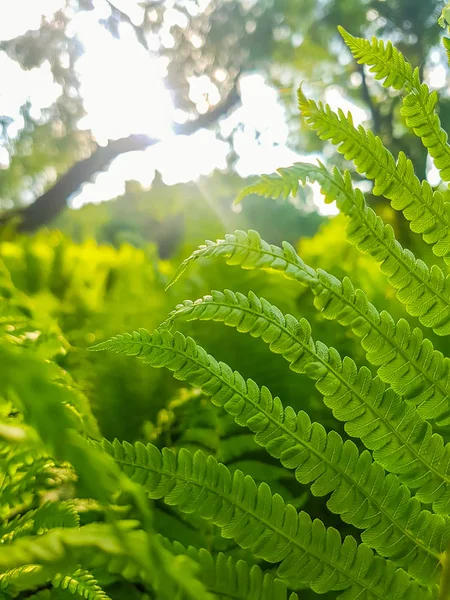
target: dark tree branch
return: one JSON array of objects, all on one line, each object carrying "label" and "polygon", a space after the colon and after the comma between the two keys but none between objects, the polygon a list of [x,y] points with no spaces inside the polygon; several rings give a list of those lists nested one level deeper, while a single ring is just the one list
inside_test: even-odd
[{"label": "dark tree branch", "polygon": [[[0,226],[5,224],[13,218],[18,219],[17,231],[26,232],[31,232],[48,223],[56,217],[67,205],[68,198],[73,194],[97,172],[104,171],[115,158],[126,152],[144,150],[160,141],[144,135],[132,135],[128,137],[109,142],[105,147],[97,146],[89,157],[75,164],[58,180],[56,184],[39,197],[30,205],[21,209],[10,211],[0,217]],[[185,123],[175,125],[174,130],[177,135],[190,135],[201,129],[211,127],[221,117],[230,111],[241,100],[236,84],[223,103],[194,120],[190,120]]]}]

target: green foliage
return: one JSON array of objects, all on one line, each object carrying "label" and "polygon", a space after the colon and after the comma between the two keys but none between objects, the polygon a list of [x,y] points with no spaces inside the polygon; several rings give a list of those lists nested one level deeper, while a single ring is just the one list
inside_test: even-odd
[{"label": "green foliage", "polygon": [[[70,244],[58,235],[51,249],[38,237],[18,245],[4,241],[0,294],[0,365],[0,454],[2,458],[0,494],[0,598],[168,599],[296,600],[314,593],[345,600],[448,600],[450,529],[449,361],[436,344],[450,333],[450,302],[446,265],[431,267],[397,242],[393,228],[367,206],[363,192],[353,186],[350,173],[299,162],[246,188],[238,200],[251,193],[272,198],[297,193],[300,185],[318,182],[327,202],[335,201],[348,222],[347,237],[353,248],[365,254],[364,269],[373,258],[407,312],[431,332],[428,340],[419,326],[397,317],[402,307],[387,301],[388,311],[346,277],[339,278],[305,261],[287,241],[280,247],[264,241],[256,231],[239,231],[195,250],[176,272],[145,250],[123,246],[119,249]],[[171,388],[142,425],[141,440],[133,443],[103,438],[86,396],[62,367],[71,365],[72,345],[96,340],[101,333],[153,312],[160,326],[116,335],[90,349],[118,354],[106,367],[105,385],[114,368],[131,369],[120,354],[139,358],[144,365],[165,369],[194,389]],[[406,156],[396,161],[375,136],[353,127],[351,118],[310,101],[299,92],[300,107],[308,123],[374,181],[377,191],[400,205],[412,227],[445,259],[447,206],[440,195],[418,180]],[[432,99],[400,52],[378,41],[367,43],[343,33],[354,55],[394,89],[407,88],[427,125],[409,123],[446,176],[446,138],[439,132]],[[239,362],[239,372],[212,356],[191,337],[172,329],[183,321],[208,321],[210,342],[213,322],[265,343],[266,355],[255,350],[261,376],[279,389],[279,378],[297,377],[297,406],[287,404],[254,377],[243,377],[246,347],[231,336],[229,357]],[[252,291],[214,291],[194,301],[184,300],[167,316],[162,287],[168,284],[170,300],[186,268],[204,258],[219,259],[246,271]],[[335,320],[357,339],[347,346],[357,358],[359,344],[376,374],[329,343],[315,340],[312,333],[318,322],[293,290],[299,282],[304,292],[312,292],[314,309],[329,322],[329,335],[341,346],[330,321]],[[150,289],[154,296],[146,312],[131,316],[120,303],[141,300]],[[311,416],[316,408],[305,383],[310,379],[324,406],[317,422]],[[285,286],[261,285],[262,271],[284,275]],[[100,313],[110,308],[112,322],[93,328]],[[104,354],[91,354],[93,367],[95,374]],[[123,396],[123,415],[133,412],[133,405]],[[260,292],[276,288],[271,299]],[[204,280],[183,290],[202,288]]]},{"label": "green foliage", "polygon": [[[314,291],[316,308],[324,315],[354,329],[371,363],[380,369],[378,377],[326,344],[312,340],[310,324],[304,319],[298,320],[252,292],[247,295],[226,290],[180,304],[153,334],[144,329],[117,336],[93,348],[137,356],[154,367],[164,367],[210,396],[213,404],[224,409],[241,425],[255,432],[255,440],[286,467],[295,470],[296,479],[318,496],[329,495],[328,508],[362,531],[363,544],[351,549],[327,537],[335,535],[300,512],[294,531],[302,532],[301,541],[294,536],[280,553],[279,525],[288,518],[279,516],[285,509],[264,484],[258,488],[251,477],[229,473],[212,458],[183,449],[177,454],[150,446],[111,445],[109,451],[131,477],[145,485],[149,493],[188,513],[200,513],[223,528],[223,534],[267,561],[279,562],[278,574],[292,585],[308,583],[313,591],[345,590],[344,597],[402,597],[406,590],[412,597],[437,597],[436,585],[449,541],[448,447],[443,437],[433,431],[432,420],[445,425],[449,419],[447,360],[417,328],[412,329],[405,319],[396,321],[387,311],[380,312],[346,277],[342,282],[322,270],[310,268],[287,242],[281,248],[265,243],[256,232],[240,232],[200,247],[182,264],[171,283],[179,279],[189,264],[200,258],[219,258],[248,270],[279,271]],[[245,189],[238,200],[251,193],[273,198],[297,193],[299,185],[318,181],[327,202],[335,201],[348,220],[347,239],[361,251],[376,259],[409,313],[440,336],[449,335],[450,299],[445,272],[435,265],[430,268],[397,242],[393,231],[366,203],[362,192],[353,187],[349,172],[298,163]],[[441,196],[415,177],[410,161],[402,155],[397,163],[376,137],[352,126],[351,116],[337,115],[299,93],[300,107],[307,120],[324,139],[330,139],[347,158],[355,161],[358,171],[375,180],[376,192],[392,199],[428,243],[435,244],[435,254],[446,257],[447,207]],[[355,444],[311,421],[307,413],[283,406],[270,392],[211,356],[191,338],[168,331],[181,316],[191,320],[218,321],[263,340],[273,353],[282,355],[294,372],[311,377],[335,418],[344,422],[346,434],[359,439],[369,449],[361,453]],[[409,85],[426,120],[431,129],[425,132],[414,127],[445,177],[444,153],[438,155],[428,137],[438,126],[431,101],[424,99],[418,75],[392,46],[375,41],[368,45],[345,34],[346,41],[360,60],[371,65],[378,78],[397,89]],[[364,564],[374,575],[368,588],[362,570],[355,576],[351,567],[368,545],[379,555],[364,554]],[[329,539],[322,547],[336,546],[332,556],[322,550],[320,567],[314,553],[321,536]],[[387,574],[392,568],[389,558],[412,578],[409,583],[400,570],[395,573],[404,589]],[[340,553],[349,555],[343,571]],[[414,580],[425,587],[411,591]],[[434,514],[421,505],[433,505]],[[445,590],[445,570],[440,589]],[[371,563],[383,557],[388,562]]]}]

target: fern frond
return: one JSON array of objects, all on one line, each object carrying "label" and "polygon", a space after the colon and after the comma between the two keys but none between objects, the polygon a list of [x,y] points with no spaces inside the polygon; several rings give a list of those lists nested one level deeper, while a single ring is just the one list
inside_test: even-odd
[{"label": "fern frond", "polygon": [[244,560],[235,561],[232,557],[228,557],[220,551],[214,558],[206,549],[198,549],[191,546],[186,548],[178,542],[170,542],[166,539],[160,538],[162,543],[175,555],[185,554],[200,565],[201,571],[201,578],[208,590],[218,598],[231,598],[237,600],[292,600],[298,600],[297,594],[293,593],[289,595],[285,584],[268,573],[264,573],[258,565],[251,566]]},{"label": "fern frond", "polygon": [[32,564],[44,566],[57,564],[62,565],[70,565],[79,563],[81,558],[88,556],[91,549],[94,554],[104,553],[110,556],[120,556],[124,554],[123,541],[123,535],[132,539],[139,522],[131,520],[129,521],[117,521],[113,524],[99,523],[89,524],[79,528],[66,528],[54,529],[41,535],[25,537],[16,540],[10,544],[0,545],[0,570],[5,570],[19,568],[26,564]]},{"label": "fern frond", "polygon": [[290,177],[296,174],[300,181],[319,182],[326,202],[335,200],[342,213],[349,217],[347,232],[348,240],[362,252],[370,255],[381,264],[380,268],[387,276],[390,283],[397,291],[397,297],[404,305],[409,314],[417,316],[422,324],[433,329],[435,333],[442,336],[450,334],[450,278],[445,276],[441,269],[435,265],[430,268],[422,261],[415,258],[411,252],[402,248],[395,238],[392,227],[385,225],[380,217],[366,205],[364,194],[359,190],[353,188],[350,174],[347,170],[343,176],[336,167],[331,174],[321,163],[317,166],[306,163],[297,163],[290,169],[283,169],[279,176],[283,177],[285,172],[291,170]]},{"label": "fern frond", "polygon": [[[450,203],[445,201],[441,193],[433,190],[427,181],[421,182],[415,174],[412,162],[401,152],[396,163],[393,156],[384,146],[380,138],[361,126],[355,129],[350,112],[346,116],[341,110],[336,114],[329,107],[306,98],[299,88],[299,107],[306,121],[322,140],[330,140],[347,160],[353,161],[358,172],[364,174],[374,182],[373,195],[383,196],[390,200],[392,208],[401,211],[410,224],[411,231],[422,235],[423,240],[432,246],[434,252],[438,257],[450,257]],[[285,182],[286,191],[295,173],[286,174],[286,169],[280,174]],[[411,120],[417,121],[418,117],[411,108]]]},{"label": "fern frond", "polygon": [[3,598],[2,593],[6,594],[6,598],[16,597],[20,592],[25,591],[34,590],[49,583],[53,577],[54,569],[50,567],[44,567],[39,565],[30,564],[7,570],[0,572],[0,598]]},{"label": "fern frond", "polygon": [[34,456],[28,453],[17,453],[12,451],[8,456],[2,456],[2,462],[0,470],[0,518],[4,519],[8,519],[11,513],[17,510],[20,506],[24,507],[30,505],[40,494],[53,488],[55,483],[52,477],[52,471],[55,464],[51,459],[44,455],[37,454]]},{"label": "fern frond", "polygon": [[443,45],[445,49],[447,57],[449,63],[450,65],[450,38],[446,37],[443,37],[442,39]]},{"label": "fern frond", "polygon": [[255,230],[247,233],[237,230],[234,234],[227,234],[225,238],[216,242],[208,241],[191,255],[179,268],[179,278],[191,262],[199,258],[220,258],[233,265],[240,266],[241,259],[245,268],[279,272],[287,278],[295,280],[313,291],[315,307],[328,319],[337,319],[342,326],[351,326],[355,334],[362,338],[362,344],[367,353],[368,360],[379,368],[378,373],[381,379],[392,386],[395,391],[417,406],[419,412],[425,419],[435,419],[439,424],[446,425],[450,422],[449,398],[450,394],[450,360],[434,349],[432,342],[424,337],[422,331],[416,327],[412,332],[407,322],[401,318],[397,323],[386,311],[378,312],[360,289],[355,290],[350,280],[346,277],[342,281],[320,269],[316,271],[304,263],[290,244],[284,242],[282,248],[269,244],[261,239]]},{"label": "fern frond", "polygon": [[62,501],[60,502],[47,502],[40,507],[31,511],[27,511],[24,515],[18,516],[11,520],[0,524],[0,544],[9,543],[16,539],[25,535],[32,535],[41,534],[53,528],[68,527],[79,527],[80,523],[79,515],[71,501]]},{"label": "fern frond", "polygon": [[407,126],[421,139],[424,146],[433,160],[435,166],[438,170],[443,181],[450,182],[450,147],[448,143],[448,135],[442,127],[439,117],[435,109],[439,98],[437,90],[431,92],[426,84],[422,84],[404,98],[402,103],[401,114],[405,119]]},{"label": "fern frond", "polygon": [[261,175],[259,181],[244,188],[236,198],[233,204],[239,204],[245,198],[250,195],[255,194],[263,197],[275,199],[280,198],[287,199],[289,195],[295,196],[299,188],[299,179],[292,173],[291,169],[285,169],[281,168],[276,171],[284,176],[280,177],[269,175]]},{"label": "fern frond", "polygon": [[391,42],[385,42],[374,37],[371,41],[361,38],[354,37],[341,26],[337,27],[346,44],[359,64],[371,66],[370,71],[375,75],[375,79],[381,81],[384,87],[392,87],[395,89],[400,90],[407,85],[411,86],[420,84],[419,73],[418,67],[414,69],[400,51],[393,46]]},{"label": "fern frond", "polygon": [[[131,580],[135,578],[154,588],[161,600],[167,600],[174,597],[176,593],[184,593],[183,598],[196,598],[200,600],[212,600],[202,583],[194,578],[191,568],[195,565],[190,560],[179,561],[160,545],[159,541],[142,529],[136,529],[140,522],[131,520],[108,523],[94,523],[77,528],[66,528],[54,529],[40,535],[20,538],[7,545],[0,545],[0,572],[18,568],[30,564],[56,569],[62,574],[56,577],[55,584],[66,585],[64,577],[69,571],[72,581],[68,583],[82,592],[84,586],[91,588],[92,593],[102,594],[91,577],[82,573],[78,579],[72,574],[82,565],[91,572],[106,570],[110,573],[117,573]],[[98,443],[95,450],[99,451]]]},{"label": "fern frond", "polygon": [[[273,398],[267,388],[260,389],[252,380],[246,380],[223,363],[218,363],[190,338],[185,338],[178,331],[173,337],[168,331],[154,332],[151,336],[142,330],[132,335],[119,336],[100,346],[136,355],[154,366],[165,366],[175,372],[175,377],[202,388],[216,406],[220,406],[233,415],[239,425],[249,427],[256,435],[254,439],[287,468],[295,469],[296,478],[302,484],[312,484],[311,491],[320,497],[332,493],[329,503],[330,510],[342,515],[343,520],[367,531],[362,534],[363,539],[381,554],[390,557],[401,563],[404,558],[415,577],[433,580],[437,566],[436,560],[442,540],[450,535],[450,530],[447,521],[420,510],[420,505],[399,482],[393,474],[385,478],[381,466],[373,464],[368,452],[360,456],[354,442],[344,442],[336,432],[327,433],[320,424],[311,422],[307,414],[302,411],[298,415],[289,407],[284,409],[279,399]],[[401,420],[406,416],[390,403],[392,399],[387,393],[385,407],[378,410],[379,396],[373,410],[375,418],[370,420],[366,413],[356,410],[351,398],[345,398],[345,393],[333,393],[337,387],[322,372],[323,387],[328,386],[329,392],[326,402],[344,419],[345,406],[337,409],[340,404],[347,403],[347,411],[353,415],[352,429],[363,428],[363,440],[377,447],[377,453],[384,462],[393,462],[392,454],[399,456],[399,469],[408,482],[417,482],[426,492],[438,489],[435,499],[441,494],[441,506],[445,505],[444,496],[448,499],[449,492],[443,492],[442,476],[433,483],[428,464],[424,466],[417,463],[417,456],[423,452],[430,458],[436,448],[424,449],[421,438],[415,451],[412,455],[405,450],[404,435],[423,435],[423,429],[411,430],[411,419],[406,419],[406,430]],[[256,331],[257,320],[266,334],[276,336],[276,327],[271,323],[265,328],[260,317],[251,318],[228,311],[228,324],[243,324],[244,330]],[[393,420],[400,430],[383,428],[385,416],[391,409],[398,418]],[[275,343],[289,355],[288,344],[293,342],[286,334]],[[424,530],[436,532],[437,536],[424,542]],[[311,375],[319,369],[311,360],[304,370],[309,370]],[[290,356],[298,355],[299,342],[295,339]],[[290,317],[288,326],[297,329],[294,318]],[[421,522],[426,522],[430,528],[422,529]],[[394,430],[394,440],[388,436]],[[411,471],[404,467],[411,464]],[[404,527],[410,517],[412,521]],[[403,508],[399,510],[399,501]]]},{"label": "fern frond", "polygon": [[63,590],[67,590],[72,594],[86,599],[87,600],[110,600],[110,598],[100,587],[92,574],[81,568],[70,574],[71,575],[57,574],[52,578],[52,584],[55,588],[59,588]]},{"label": "fern frond", "polygon": [[[263,241],[257,232],[250,229],[248,233],[238,230],[233,234],[226,234],[224,239],[216,242],[208,240],[183,261],[170,281],[167,288],[171,287],[180,279],[191,263],[201,258],[222,258],[231,266],[239,266],[244,269],[252,270],[256,269],[282,271],[289,278],[292,271],[292,279],[297,279],[306,285],[307,280],[315,280],[316,272],[299,259],[291,245],[286,246],[286,253],[279,248]],[[286,256],[289,252],[292,248],[292,257]],[[301,272],[297,267],[297,263],[302,266]]]},{"label": "fern frond", "polygon": [[421,83],[418,68],[413,69],[400,52],[389,43],[385,46],[382,41],[373,39],[372,44],[366,40],[353,37],[341,27],[339,30],[345,42],[358,62],[369,66],[377,79],[382,80],[385,87],[393,87],[398,90],[405,87],[409,93],[403,100],[402,113],[406,120],[407,125],[420,137],[424,146],[428,151],[444,182],[450,182],[450,148],[447,133],[442,129],[439,118],[435,110],[438,99],[438,95],[436,91],[431,92],[426,84]]},{"label": "fern frond", "polygon": [[[419,488],[418,497],[425,502],[434,501],[436,510],[447,513],[449,509],[450,493],[446,473],[450,458],[450,446],[445,446],[441,436],[432,433],[431,426],[418,415],[413,406],[408,405],[390,389],[386,389],[379,379],[372,380],[370,372],[365,366],[359,369],[349,357],[342,359],[337,351],[313,340],[309,323],[303,319],[299,322],[291,315],[284,316],[276,307],[250,293],[248,297],[228,291],[224,294],[216,292],[195,303],[187,302],[177,310],[176,315],[187,314],[190,319],[218,320],[263,340],[273,352],[278,353],[288,361],[293,372],[304,373],[316,381],[316,387],[323,394],[325,404],[332,410],[335,417],[346,423],[345,428],[350,435],[361,438],[366,446],[374,451],[375,460],[388,470],[397,473],[402,480],[413,488]],[[148,342],[143,336],[141,353],[145,361],[151,350],[147,345],[160,344],[165,348],[171,345],[178,350],[182,341],[175,342],[153,333],[157,340]],[[194,355],[193,348],[186,343],[187,355]],[[177,377],[182,369],[177,368]]]},{"label": "fern frond", "polygon": [[326,529],[321,521],[312,521],[306,513],[298,513],[278,495],[272,495],[269,487],[263,483],[258,487],[251,478],[237,471],[232,475],[224,465],[198,451],[193,455],[183,448],[177,455],[166,447],[161,452],[153,445],[109,443],[105,441],[104,446],[128,475],[144,486],[150,498],[163,498],[166,503],[189,513],[197,513],[220,527],[225,538],[234,539],[243,548],[251,549],[254,555],[272,563],[279,563],[277,575],[296,587],[308,584],[316,593],[325,593],[331,590],[344,591],[343,598],[355,600],[362,597],[399,600],[413,597],[417,600],[432,599],[432,591],[421,588],[391,562],[374,555],[366,545],[358,545],[349,535],[343,542],[336,529]]}]

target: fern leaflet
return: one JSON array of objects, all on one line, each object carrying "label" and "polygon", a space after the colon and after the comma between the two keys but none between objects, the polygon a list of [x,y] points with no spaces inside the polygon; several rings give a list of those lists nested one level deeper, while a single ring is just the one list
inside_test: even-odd
[{"label": "fern leaflet", "polygon": [[109,596],[102,590],[91,573],[83,569],[78,569],[69,575],[58,574],[53,577],[52,584],[55,588],[67,589],[72,594],[77,595],[88,600],[110,600]]},{"label": "fern leaflet", "polygon": [[370,71],[374,74],[376,79],[382,81],[384,87],[392,87],[399,91],[407,85],[412,86],[419,85],[420,83],[418,68],[413,69],[412,65],[406,60],[402,53],[395,48],[391,42],[385,42],[374,37],[369,41],[365,39],[355,37],[350,34],[342,27],[338,25],[338,29],[348,47],[359,64],[364,64],[371,67]]}]

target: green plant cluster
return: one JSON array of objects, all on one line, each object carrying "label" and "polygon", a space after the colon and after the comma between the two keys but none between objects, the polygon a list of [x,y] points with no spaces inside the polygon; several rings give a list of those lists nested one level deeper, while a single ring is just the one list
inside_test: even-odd
[{"label": "green plant cluster", "polygon": [[[73,368],[66,369],[75,339],[65,340],[73,312],[59,322],[45,312],[36,288],[25,290],[18,264],[34,253],[10,245],[0,277],[1,308],[0,449],[2,456],[0,498],[0,598],[174,599],[295,600],[321,594],[346,600],[445,600],[450,598],[450,447],[446,438],[450,421],[450,361],[434,342],[450,333],[450,286],[446,269],[450,259],[450,206],[444,195],[416,177],[412,164],[404,154],[395,159],[376,136],[354,125],[351,117],[307,98],[300,89],[298,102],[304,119],[323,139],[330,140],[374,185],[374,194],[386,197],[430,247],[442,266],[427,264],[397,242],[394,232],[367,204],[363,192],[353,185],[350,173],[300,162],[245,189],[238,201],[250,193],[275,198],[297,192],[299,186],[318,181],[327,202],[335,201],[347,221],[347,241],[379,266],[396,295],[389,312],[350,280],[309,265],[289,242],[276,246],[264,241],[256,231],[239,231],[201,246],[174,272],[170,285],[179,280],[190,265],[211,258],[248,271],[283,275],[286,287],[270,279],[280,303],[262,296],[259,278],[254,289],[213,291],[197,300],[180,302],[168,316],[150,333],[146,328],[114,336],[91,349],[138,357],[144,367],[165,368],[193,389],[177,388],[144,427],[145,441],[126,442],[104,438]],[[141,249],[111,250],[106,266],[101,260],[79,263],[84,245],[64,247],[59,239],[46,261],[45,293],[50,289],[58,310],[70,305],[90,320],[97,300],[116,293],[112,263],[125,260],[128,280],[120,279],[123,292],[148,275],[147,294],[164,287],[167,275],[149,267]],[[445,183],[450,181],[450,148],[436,112],[437,95],[420,81],[419,74],[390,43],[360,40],[341,30],[349,49],[385,86],[403,91],[402,112],[406,123],[422,141]],[[280,377],[297,377],[298,407],[283,402],[268,385],[260,385],[206,352],[193,338],[173,329],[181,320],[217,322],[264,342]],[[339,323],[356,341],[354,359],[314,337],[316,319],[293,316],[299,309],[285,310],[284,292],[299,285],[311,296],[318,317]],[[325,407],[318,422],[304,382],[308,380]],[[325,498],[327,510],[318,518],[311,510],[311,498]],[[57,286],[68,265],[80,272],[58,291]],[[127,314],[122,308],[110,323],[125,327]],[[414,321],[398,316],[398,301]],[[143,260],[133,272],[130,265],[139,255]],[[133,378],[133,361],[122,362]],[[356,364],[363,355],[369,366]],[[266,356],[261,372],[271,363]]]}]

